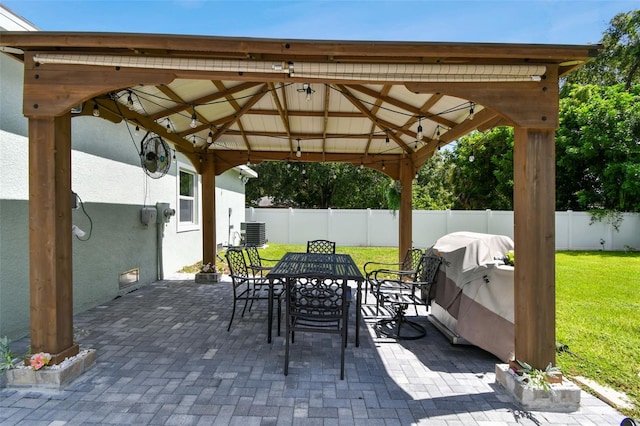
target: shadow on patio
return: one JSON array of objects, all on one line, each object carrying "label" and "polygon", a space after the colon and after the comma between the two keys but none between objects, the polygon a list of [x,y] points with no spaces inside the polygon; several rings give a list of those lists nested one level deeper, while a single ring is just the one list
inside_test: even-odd
[{"label": "shadow on patio", "polygon": [[[95,348],[98,354],[96,366],[62,391],[0,389],[0,423],[59,424],[109,423],[114,424],[326,424],[427,424],[431,425],[478,424],[582,424],[619,425],[623,416],[597,399],[583,393],[581,410],[575,413],[523,412],[494,384],[496,357],[474,347],[452,345],[423,317],[417,319],[427,327],[427,336],[421,340],[399,342],[377,335],[372,326],[375,319],[365,313],[360,347],[356,348],[351,327],[347,351],[345,381],[339,380],[340,359],[337,336],[299,333],[292,347],[289,376],[283,376],[284,337],[275,336],[272,345],[266,340],[266,303],[255,304],[251,312],[234,322],[230,333],[225,330],[231,311],[230,282],[208,285],[194,283],[193,279],[160,281],[73,317],[80,348]],[[20,349],[28,347],[27,338],[15,343]],[[351,325],[356,320],[353,305],[350,314]]]}]

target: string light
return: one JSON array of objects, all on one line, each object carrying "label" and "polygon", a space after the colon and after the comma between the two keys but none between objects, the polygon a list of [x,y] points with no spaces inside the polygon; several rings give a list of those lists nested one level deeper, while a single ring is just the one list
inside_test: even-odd
[{"label": "string light", "polygon": [[172,133],[172,131],[170,119],[167,119],[166,129],[167,133]]},{"label": "string light", "polygon": [[385,141],[387,146],[389,145],[390,141],[388,133],[388,130],[386,130],[385,133],[386,133],[386,137]]},{"label": "string light", "polygon": [[197,126],[197,117],[195,111],[195,107],[194,110],[191,116],[191,120],[190,125],[191,128],[196,128]]},{"label": "string light", "polygon": [[128,106],[129,110],[133,110],[134,108],[134,103],[132,97],[132,92],[130,91],[128,91],[127,104],[127,108]]},{"label": "string light", "polygon": [[[423,129],[421,125],[421,118],[423,117],[419,117],[419,124],[417,130],[417,140],[420,141],[423,139]],[[416,143],[416,147],[417,149],[417,145]]]},{"label": "string light", "polygon": [[98,117],[100,116],[100,111],[97,103],[95,103],[93,109],[93,116]]},{"label": "string light", "polygon": [[301,156],[300,139],[297,139],[298,146],[297,147],[296,153],[296,157],[300,158]]},{"label": "string light", "polygon": [[468,118],[469,120],[473,120],[475,115],[474,111],[475,103],[471,102],[470,105],[469,115]]},{"label": "string light", "polygon": [[139,136],[140,129],[139,125],[136,125],[134,134],[137,136]]},{"label": "string light", "polygon": [[213,134],[211,130],[210,130],[207,137],[207,143],[210,144],[213,142]]},{"label": "string light", "polygon": [[383,160],[382,163],[382,169],[383,171],[386,170],[386,166]]}]

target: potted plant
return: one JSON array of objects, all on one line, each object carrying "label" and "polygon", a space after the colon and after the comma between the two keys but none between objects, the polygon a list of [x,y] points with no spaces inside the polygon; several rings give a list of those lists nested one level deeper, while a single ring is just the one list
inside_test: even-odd
[{"label": "potted plant", "polygon": [[519,360],[509,360],[509,366],[517,376],[517,380],[522,383],[533,388],[543,389],[548,392],[554,392],[550,385],[551,383],[562,383],[563,379],[560,367],[553,366],[550,362],[544,370],[534,368],[527,363]]},{"label": "potted plant", "polygon": [[220,281],[221,274],[216,271],[216,267],[214,263],[210,262],[204,264],[200,267],[200,271],[195,275],[195,283],[216,283]]}]

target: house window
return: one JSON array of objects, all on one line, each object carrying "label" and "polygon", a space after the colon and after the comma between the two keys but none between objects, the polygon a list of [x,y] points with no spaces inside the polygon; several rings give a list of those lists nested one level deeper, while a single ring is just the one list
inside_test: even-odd
[{"label": "house window", "polygon": [[179,225],[182,228],[192,225],[197,225],[197,175],[190,171],[181,169],[179,172],[179,217],[178,215]]}]

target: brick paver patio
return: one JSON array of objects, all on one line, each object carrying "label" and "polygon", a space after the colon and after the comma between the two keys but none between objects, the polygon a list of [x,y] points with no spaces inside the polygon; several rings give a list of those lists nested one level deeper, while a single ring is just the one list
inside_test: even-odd
[{"label": "brick paver patio", "polygon": [[[243,318],[235,319],[230,333],[225,330],[231,312],[230,283],[195,284],[192,277],[160,281],[75,316],[76,339],[82,348],[95,348],[98,354],[96,365],[62,391],[0,388],[0,425],[150,424],[183,425],[408,425],[415,424],[441,426],[468,425],[618,425],[625,416],[584,391],[580,410],[572,413],[524,412],[494,383],[496,358],[476,347],[451,345],[423,316],[417,319],[427,327],[427,336],[421,340],[401,342],[377,336],[366,306],[360,347],[354,347],[354,334],[351,330],[347,352],[345,380],[339,380],[340,359],[337,336],[296,334],[288,377],[283,376],[284,338],[275,336],[272,345],[266,340],[266,304],[257,305]],[[13,345],[22,350],[28,347],[28,340],[24,339]],[[353,304],[350,321],[354,322]]]}]

